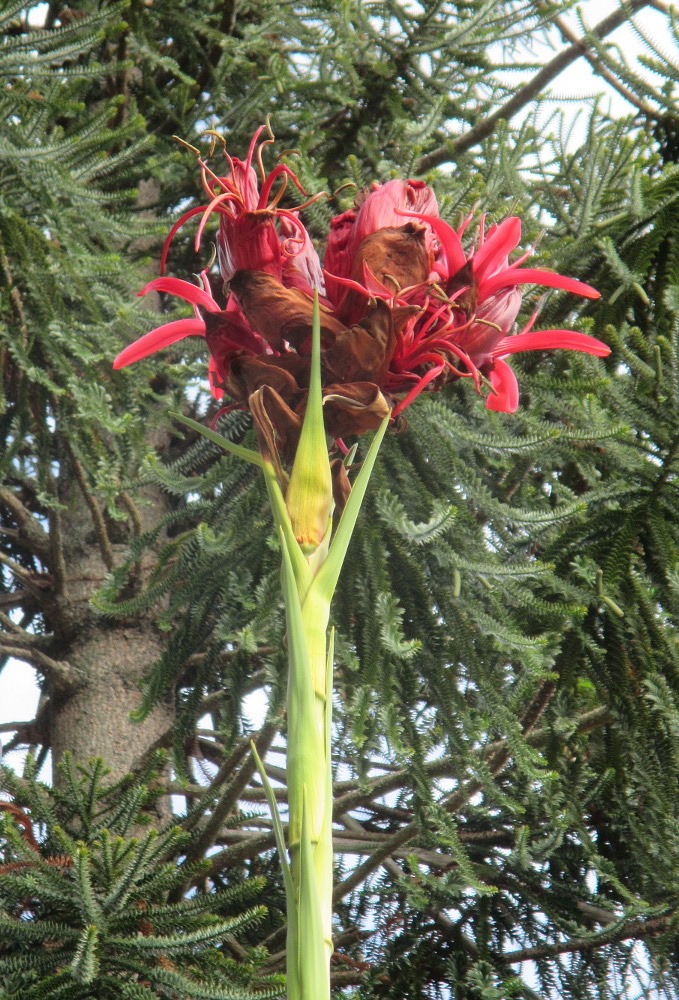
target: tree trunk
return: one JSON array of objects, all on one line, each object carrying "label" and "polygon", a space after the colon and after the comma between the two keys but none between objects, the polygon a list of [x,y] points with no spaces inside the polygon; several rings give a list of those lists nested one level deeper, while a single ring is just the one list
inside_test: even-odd
[{"label": "tree trunk", "polygon": [[[58,492],[64,506],[61,516],[63,582],[60,596],[54,601],[55,615],[52,626],[55,639],[47,653],[57,662],[54,670],[47,670],[45,692],[49,697],[45,719],[58,783],[57,765],[68,750],[79,763],[100,756],[111,771],[112,782],[139,768],[153,747],[167,744],[175,716],[173,692],[140,724],[129,717],[141,704],[140,681],[162,652],[166,641],[149,618],[142,616],[133,621],[106,621],[91,606],[92,595],[102,583],[112,563],[121,561],[128,545],[111,543],[114,527],[119,533],[120,525],[107,524],[76,460],[69,455],[61,465]],[[166,498],[157,490],[146,493],[144,506],[137,511],[142,531],[150,529],[167,510]]]},{"label": "tree trunk", "polygon": [[128,772],[137,770],[152,747],[165,743],[174,720],[174,700],[170,699],[155,707],[143,724],[133,722],[129,714],[139,707],[140,696],[139,683],[149,666],[160,656],[163,646],[151,625],[101,626],[91,622],[74,641],[69,650],[68,665],[76,680],[70,685],[51,685],[48,715],[48,725],[54,765],[69,751],[77,761],[85,762],[93,757],[101,757],[111,771],[111,780],[116,780]]}]

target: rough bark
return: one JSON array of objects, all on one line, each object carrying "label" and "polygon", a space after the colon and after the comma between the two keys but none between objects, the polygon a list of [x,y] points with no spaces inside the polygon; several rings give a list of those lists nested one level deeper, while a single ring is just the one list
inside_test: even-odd
[{"label": "rough bark", "polygon": [[165,742],[174,720],[174,706],[171,699],[156,707],[143,723],[134,723],[129,716],[140,704],[139,682],[147,668],[161,653],[162,645],[151,626],[137,626],[106,628],[90,625],[71,645],[68,662],[78,680],[66,690],[51,686],[48,716],[49,737],[55,765],[68,750],[77,761],[84,762],[94,757],[102,757],[110,771],[112,781],[138,769],[152,747]]},{"label": "rough bark", "polygon": [[[45,678],[45,693],[50,697],[45,719],[55,766],[68,750],[77,761],[84,762],[96,756],[102,758],[111,772],[110,781],[138,769],[153,747],[166,743],[174,720],[174,697],[159,704],[141,724],[130,719],[140,702],[140,682],[150,666],[161,655],[165,642],[151,620],[141,617],[133,621],[105,621],[91,606],[92,595],[104,580],[111,561],[120,562],[126,550],[126,543],[111,543],[107,526],[78,477],[73,460],[63,459],[58,490],[64,505],[61,522],[64,574],[63,593],[55,602],[54,642],[49,654],[66,668]],[[147,495],[140,513],[144,530],[149,528],[166,511],[166,502],[159,490]]]}]

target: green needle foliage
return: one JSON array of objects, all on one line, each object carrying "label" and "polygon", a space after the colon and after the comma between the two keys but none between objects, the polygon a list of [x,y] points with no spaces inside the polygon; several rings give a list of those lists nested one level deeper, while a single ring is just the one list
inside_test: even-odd
[{"label": "green needle foliage", "polygon": [[[155,797],[142,783],[103,787],[107,772],[100,760],[79,769],[68,756],[62,764],[63,782],[59,793],[32,778],[19,779],[5,768],[3,788],[13,794],[13,804],[2,812],[0,902],[2,997],[36,1000],[43,997],[86,998],[189,998],[197,1000],[251,1000],[281,996],[280,981],[257,974],[263,955],[238,943],[238,938],[262,920],[266,910],[259,904],[264,880],[252,878],[226,890],[202,889],[177,897],[189,874],[187,866],[177,866],[177,857],[184,854],[192,837],[172,822],[157,830],[148,825]],[[205,860],[193,863],[190,874],[197,879],[210,867]]]}]

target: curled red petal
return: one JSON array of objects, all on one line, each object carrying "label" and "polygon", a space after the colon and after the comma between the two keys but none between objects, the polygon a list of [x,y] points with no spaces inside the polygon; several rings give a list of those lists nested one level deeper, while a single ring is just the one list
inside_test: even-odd
[{"label": "curled red petal", "polygon": [[499,358],[495,360],[489,376],[492,387],[495,391],[486,398],[486,408],[498,412],[514,413],[518,409],[519,397],[519,389],[515,374],[509,365]]},{"label": "curled red petal", "polygon": [[160,260],[160,265],[159,269],[161,276],[164,272],[167,256],[173,239],[178,230],[190,219],[204,212],[204,206],[198,206],[189,210],[181,216],[179,220],[173,225],[164,242]]},{"label": "curled red petal", "polygon": [[436,366],[430,369],[418,381],[402,400],[396,405],[392,411],[392,418],[396,417],[413,402],[416,397],[425,389],[427,385],[436,379],[447,366],[442,362]]},{"label": "curled red petal", "polygon": [[113,363],[113,369],[119,369],[144,358],[188,336],[205,336],[205,325],[201,320],[191,319],[182,319],[162,326],[150,332],[125,348],[116,358]]},{"label": "curled red petal", "polygon": [[479,298],[492,294],[503,288],[521,284],[533,284],[560,289],[592,299],[600,298],[600,293],[591,286],[583,282],[547,270],[528,268],[514,268],[510,267],[482,280],[479,291]]},{"label": "curled red petal", "polygon": [[217,195],[204,210],[194,241],[194,248],[197,253],[200,248],[203,232],[209,218],[214,211],[219,210],[222,214],[226,211],[222,207],[224,202],[234,201],[235,197],[230,191],[225,191]]},{"label": "curled red petal", "polygon": [[536,350],[547,350],[562,349],[578,351],[599,357],[607,357],[612,349],[604,343],[588,335],[568,330],[553,329],[542,331],[530,332],[504,338],[497,344],[493,352],[494,358],[500,358],[517,353]]},{"label": "curled red petal", "polygon": [[141,296],[153,291],[164,292],[178,296],[193,305],[200,306],[210,312],[220,312],[220,307],[210,295],[196,285],[178,278],[161,277],[151,281],[142,289],[137,294]]}]

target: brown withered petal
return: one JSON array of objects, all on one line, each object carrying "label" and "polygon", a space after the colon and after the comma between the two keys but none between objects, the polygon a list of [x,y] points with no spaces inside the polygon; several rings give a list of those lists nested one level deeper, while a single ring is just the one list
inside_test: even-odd
[{"label": "brown withered petal", "polygon": [[263,385],[250,396],[249,403],[262,454],[273,463],[279,482],[283,483],[286,479],[280,460],[290,463],[294,458],[301,429],[302,420],[300,416],[292,410],[276,391],[267,385]]},{"label": "brown withered petal", "polygon": [[347,501],[351,492],[351,486],[346,468],[341,458],[335,458],[330,462],[330,466],[332,481],[332,489],[335,506],[335,517],[337,520],[341,516]]},{"label": "brown withered petal", "polygon": [[411,305],[409,306],[396,306],[391,309],[392,319],[394,327],[394,333],[398,336],[402,329],[410,318],[423,312],[420,306]]},{"label": "brown withered petal", "polygon": [[246,401],[252,394],[263,386],[268,385],[278,393],[285,402],[294,407],[297,403],[302,392],[308,388],[309,374],[309,360],[293,353],[279,356],[263,355],[254,357],[248,356],[237,358],[232,362],[226,387],[230,395],[240,402]]},{"label": "brown withered petal", "polygon": [[355,382],[355,383],[331,385],[324,388],[323,393],[324,420],[327,433],[334,438],[363,434],[368,431],[377,429],[390,411],[390,407],[376,384],[368,382]]},{"label": "brown withered petal", "polygon": [[[284,340],[289,343],[301,354],[310,355],[313,300],[298,288],[285,288],[272,274],[251,270],[242,270],[235,273],[230,284],[230,289],[234,292],[249,323],[270,345],[274,350],[284,350]],[[330,343],[344,328],[343,324],[322,306],[320,311],[322,344]]]},{"label": "brown withered petal", "polygon": [[364,238],[359,246],[352,270],[352,278],[363,283],[363,263],[367,264],[374,275],[387,287],[396,291],[409,286],[425,282],[428,276],[431,263],[425,245],[425,232],[422,226],[412,222],[400,227],[388,227],[380,229]]},{"label": "brown withered petal", "polygon": [[205,325],[205,339],[221,381],[229,370],[233,359],[243,352],[243,348],[247,348],[254,339],[251,332],[246,328],[244,323],[239,323],[237,317],[224,311],[216,313],[209,312],[205,310],[202,317]]},{"label": "brown withered petal", "polygon": [[455,303],[469,314],[473,313],[476,307],[478,298],[478,287],[473,274],[472,260],[468,260],[457,272],[448,279],[445,289],[447,295],[452,296],[461,289],[465,290],[455,298]]},{"label": "brown withered petal", "polygon": [[323,354],[323,367],[330,377],[339,382],[358,382],[367,381],[382,384],[386,375],[393,353],[396,340],[391,310],[384,300],[378,299],[369,315],[358,324],[342,331]]}]

